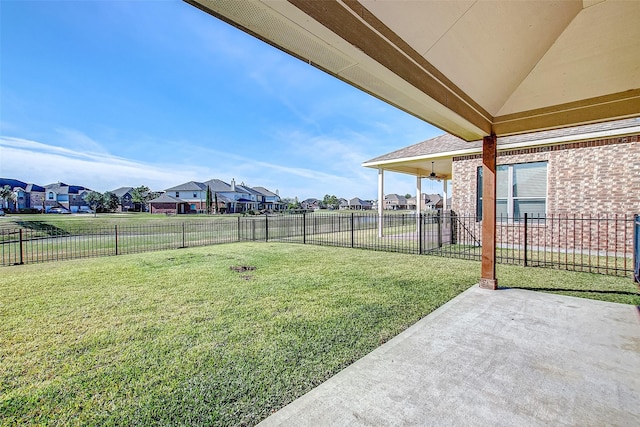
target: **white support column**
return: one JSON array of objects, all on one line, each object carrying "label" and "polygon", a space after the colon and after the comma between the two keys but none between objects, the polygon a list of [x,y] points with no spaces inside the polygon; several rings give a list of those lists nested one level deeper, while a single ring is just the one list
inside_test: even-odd
[{"label": "white support column", "polygon": [[443,212],[447,211],[449,207],[448,207],[447,203],[448,195],[448,190],[447,179],[443,179]]},{"label": "white support column", "polygon": [[378,170],[378,237],[383,237],[383,222],[384,200],[384,170],[380,167]]},{"label": "white support column", "polygon": [[423,209],[422,202],[422,177],[419,175],[417,175],[416,180],[416,233],[418,233],[420,229],[420,215]]}]

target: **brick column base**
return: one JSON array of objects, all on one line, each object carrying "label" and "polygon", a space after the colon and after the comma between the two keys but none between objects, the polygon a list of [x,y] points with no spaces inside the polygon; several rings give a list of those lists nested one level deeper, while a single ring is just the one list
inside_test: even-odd
[{"label": "brick column base", "polygon": [[497,290],[497,279],[495,279],[481,278],[479,282],[479,287],[483,289]]}]

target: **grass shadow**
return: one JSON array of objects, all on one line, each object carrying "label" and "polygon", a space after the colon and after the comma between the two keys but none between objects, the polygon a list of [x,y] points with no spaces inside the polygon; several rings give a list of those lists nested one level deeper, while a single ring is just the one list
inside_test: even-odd
[{"label": "grass shadow", "polygon": [[497,289],[520,289],[533,291],[548,292],[568,292],[585,293],[608,294],[638,296],[640,297],[640,291],[636,292],[613,290],[582,289],[560,288],[549,288],[537,287],[515,286],[511,286],[509,287],[500,287]]},{"label": "grass shadow", "polygon": [[67,236],[72,235],[68,231],[53,225],[37,221],[16,221],[17,225],[25,229],[31,230],[50,236]]}]

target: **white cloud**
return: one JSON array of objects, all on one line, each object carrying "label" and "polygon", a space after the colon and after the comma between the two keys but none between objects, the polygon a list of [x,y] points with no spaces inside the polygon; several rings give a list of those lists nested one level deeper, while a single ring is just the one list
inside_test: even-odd
[{"label": "white cloud", "polygon": [[186,171],[167,166],[147,164],[110,155],[82,152],[24,139],[2,136],[0,140],[1,159],[0,168],[3,177],[14,178],[43,185],[53,182],[61,181],[71,184],[82,185],[100,191],[104,191],[127,185],[135,186],[144,184],[154,189],[166,188],[179,182],[191,180],[193,170]]},{"label": "white cloud", "polygon": [[282,196],[318,197],[328,193],[336,193],[341,189],[353,189],[357,194],[358,189],[363,189],[362,183],[355,183],[347,177],[315,169],[283,165],[258,160],[226,152],[198,147],[203,153],[202,158],[216,158],[216,165],[180,164],[152,164],[110,155],[77,151],[26,139],[2,136],[0,140],[0,173],[3,177],[18,179],[43,185],[59,181],[88,187],[100,191],[112,190],[121,186],[147,185],[153,189],[159,190],[193,180],[202,181],[212,178],[218,178],[228,182],[232,178],[255,186],[259,185],[274,189],[279,189]]},{"label": "white cloud", "polygon": [[104,148],[101,144],[85,134],[84,133],[74,129],[64,128],[59,128],[55,130],[62,138],[63,144],[72,149],[92,153],[108,154],[108,150]]}]

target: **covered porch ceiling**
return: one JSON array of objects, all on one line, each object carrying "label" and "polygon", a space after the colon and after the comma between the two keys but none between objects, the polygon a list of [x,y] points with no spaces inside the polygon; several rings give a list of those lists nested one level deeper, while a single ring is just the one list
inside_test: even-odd
[{"label": "covered porch ceiling", "polygon": [[472,0],[442,1],[307,0],[184,0],[189,3],[338,78],[446,131],[467,141],[474,141],[493,133],[499,136],[511,135],[640,116],[640,1],[597,0],[499,1]]}]

